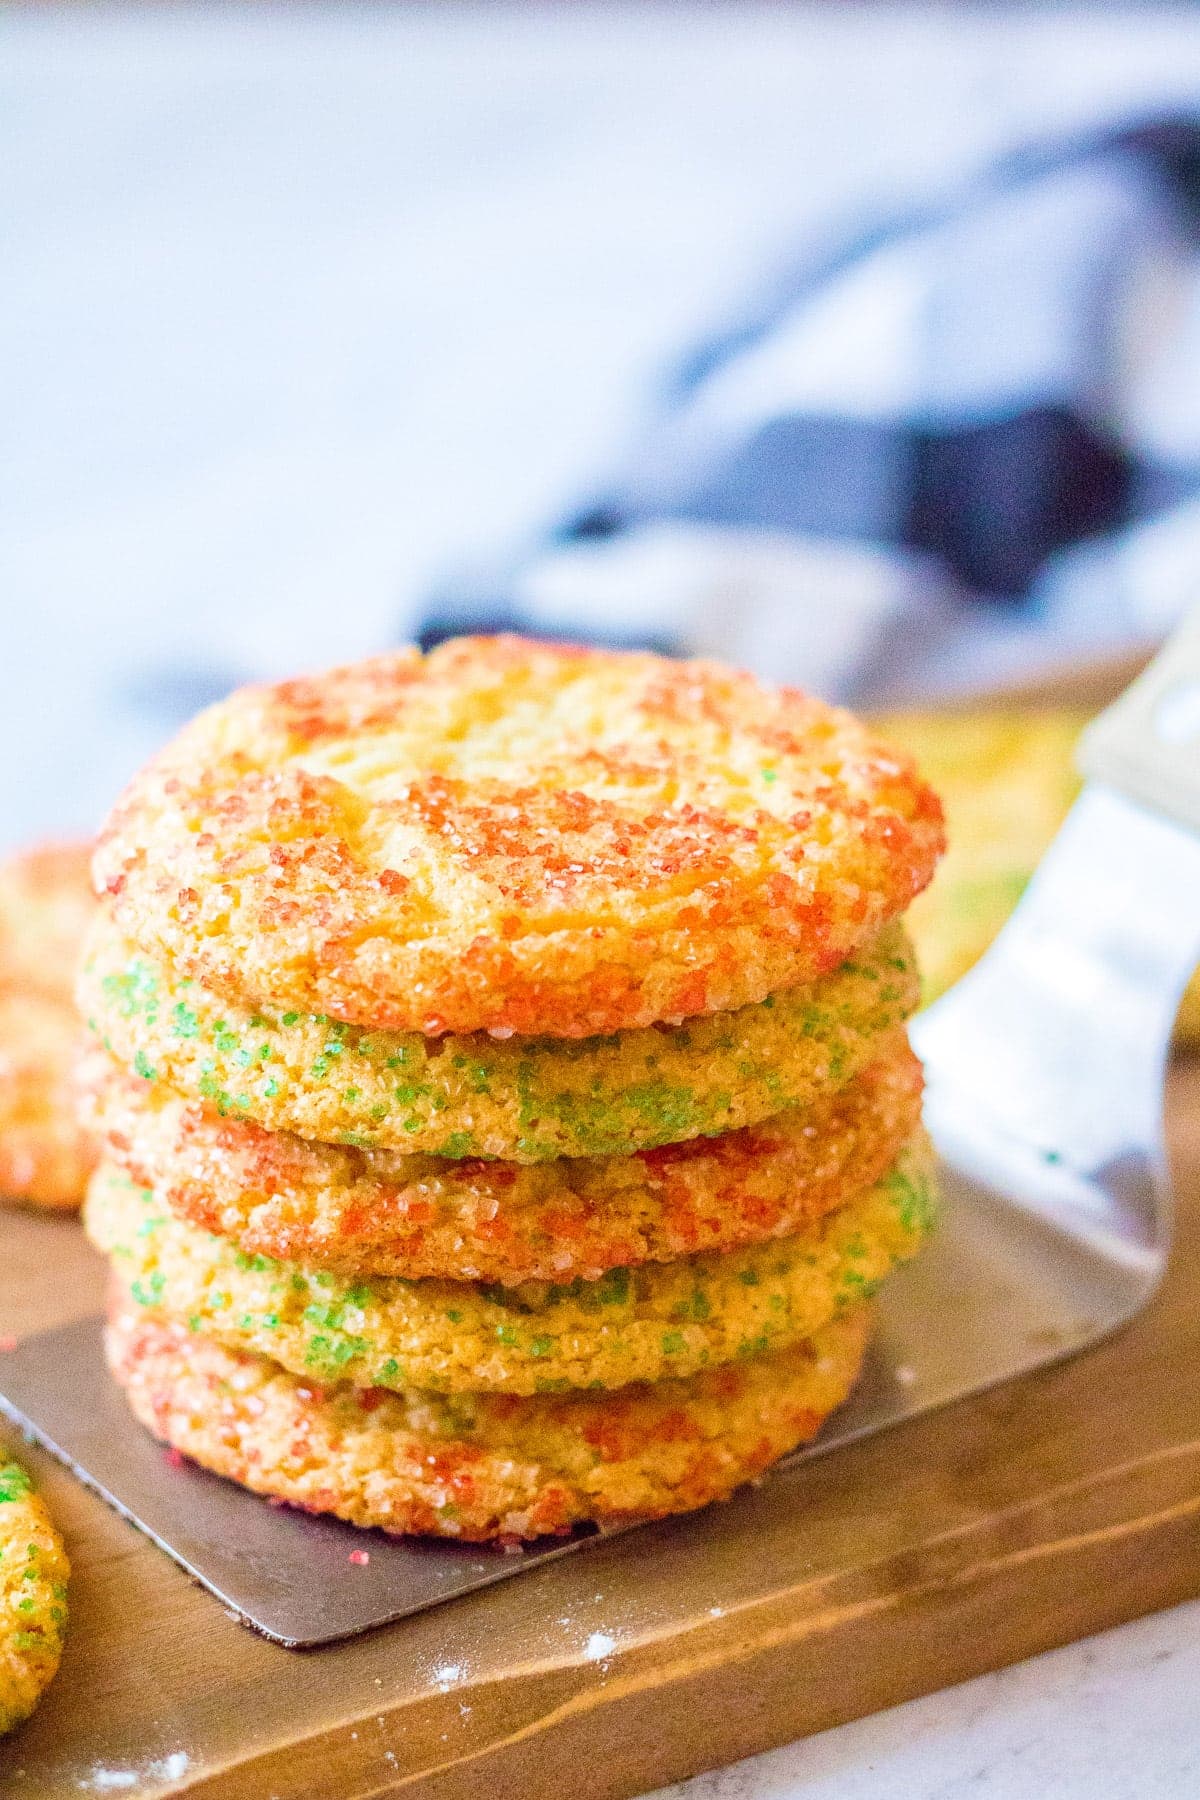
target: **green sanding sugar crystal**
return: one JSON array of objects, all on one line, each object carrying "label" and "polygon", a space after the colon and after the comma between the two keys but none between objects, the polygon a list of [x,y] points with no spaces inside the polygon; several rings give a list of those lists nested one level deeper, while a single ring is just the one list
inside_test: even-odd
[{"label": "green sanding sugar crystal", "polygon": [[10,1503],[21,1499],[32,1491],[32,1480],[26,1471],[13,1461],[0,1465],[0,1503]]}]

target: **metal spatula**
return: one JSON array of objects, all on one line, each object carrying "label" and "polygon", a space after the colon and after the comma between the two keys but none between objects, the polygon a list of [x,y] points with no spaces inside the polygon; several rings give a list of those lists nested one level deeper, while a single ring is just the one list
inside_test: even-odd
[{"label": "metal spatula", "polygon": [[982,961],[913,1025],[913,1042],[927,1069],[926,1117],[942,1159],[948,1221],[929,1251],[890,1282],[884,1297],[884,1364],[877,1381],[834,1421],[827,1444],[1016,1375],[1104,1337],[1143,1309],[1165,1270],[1171,1235],[1171,1209],[1162,1130],[1164,1065],[1179,997],[1200,956],[1200,610],[1196,611],[1133,686],[1084,734],[1079,761],[1088,781],[1016,912]]},{"label": "metal spatula", "polygon": [[[885,1286],[879,1337],[864,1382],[807,1456],[1057,1359],[1110,1333],[1144,1307],[1165,1268],[1171,1227],[1161,1123],[1164,1059],[1177,1001],[1200,947],[1200,613],[1085,738],[1082,763],[1090,780],[1011,922],[982,963],[918,1022],[913,1036],[928,1073],[927,1117],[943,1160],[947,1219],[931,1247]],[[242,1616],[283,1644],[311,1645],[363,1631],[588,1544],[587,1536],[515,1554],[390,1539],[269,1507],[239,1488],[165,1456],[133,1420],[102,1366],[99,1319],[91,1319],[29,1339],[3,1360],[0,1405]],[[367,1543],[370,1560],[346,1580],[348,1552]]]}]

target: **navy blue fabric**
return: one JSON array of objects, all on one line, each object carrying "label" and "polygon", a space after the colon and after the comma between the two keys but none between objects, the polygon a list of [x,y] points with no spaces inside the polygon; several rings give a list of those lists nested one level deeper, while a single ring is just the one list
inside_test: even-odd
[{"label": "navy blue fabric", "polygon": [[[1168,245],[1186,251],[1200,236],[1200,115],[1135,121],[1065,141],[1022,147],[940,202],[852,228],[843,238],[801,258],[730,326],[688,351],[664,381],[662,407],[617,478],[552,534],[557,546],[615,537],[633,527],[670,520],[846,540],[923,554],[953,592],[1000,606],[1021,602],[1050,556],[1099,533],[1112,532],[1200,489],[1200,466],[1156,467],[1124,440],[1112,401],[1122,318],[1135,266]],[[830,315],[853,290],[859,316],[869,316],[877,280],[879,331],[864,327],[863,362],[878,367],[878,396],[862,390],[852,337],[824,361]],[[464,595],[432,601],[422,637],[429,641],[499,615],[520,627],[519,608]],[[853,392],[838,390],[839,355]],[[878,346],[896,339],[892,367]]]}]

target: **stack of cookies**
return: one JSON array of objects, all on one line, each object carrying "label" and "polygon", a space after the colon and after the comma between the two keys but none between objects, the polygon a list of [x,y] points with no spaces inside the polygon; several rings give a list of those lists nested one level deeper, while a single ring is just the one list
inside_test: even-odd
[{"label": "stack of cookies", "polygon": [[898,916],[929,879],[943,842],[940,806],[910,766],[846,714],[715,665],[473,638],[235,695],[193,722],[131,785],[106,825],[93,867],[104,906],[85,961],[81,1001],[96,1044],[86,1075],[90,1121],[105,1155],[86,1204],[87,1229],[113,1265],[109,1360],[139,1419],[177,1450],[262,1494],[388,1531],[518,1540],[592,1521],[660,1515],[723,1497],[815,1432],[855,1381],[878,1282],[919,1247],[933,1213],[929,1152],[920,1132],[920,1072],[904,1036],[918,977]]}]

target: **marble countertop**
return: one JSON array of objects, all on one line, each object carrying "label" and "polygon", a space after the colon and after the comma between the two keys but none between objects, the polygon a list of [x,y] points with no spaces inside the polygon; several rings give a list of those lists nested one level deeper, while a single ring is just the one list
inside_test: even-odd
[{"label": "marble countertop", "polygon": [[[672,350],[723,311],[774,258],[858,197],[884,203],[960,173],[1027,129],[1067,125],[1153,96],[1165,102],[1200,95],[1200,35],[1193,10],[608,6],[512,9],[466,5],[432,8],[28,8],[0,12],[0,228],[6,247],[0,326],[7,368],[0,424],[0,601],[7,681],[0,717],[0,844],[93,824],[123,779],[182,715],[234,681],[359,654],[399,637],[428,584],[459,562],[521,543],[604,473]],[[1200,1607],[1189,1606],[670,1790],[673,1800],[1175,1800],[1200,1792]]]}]

